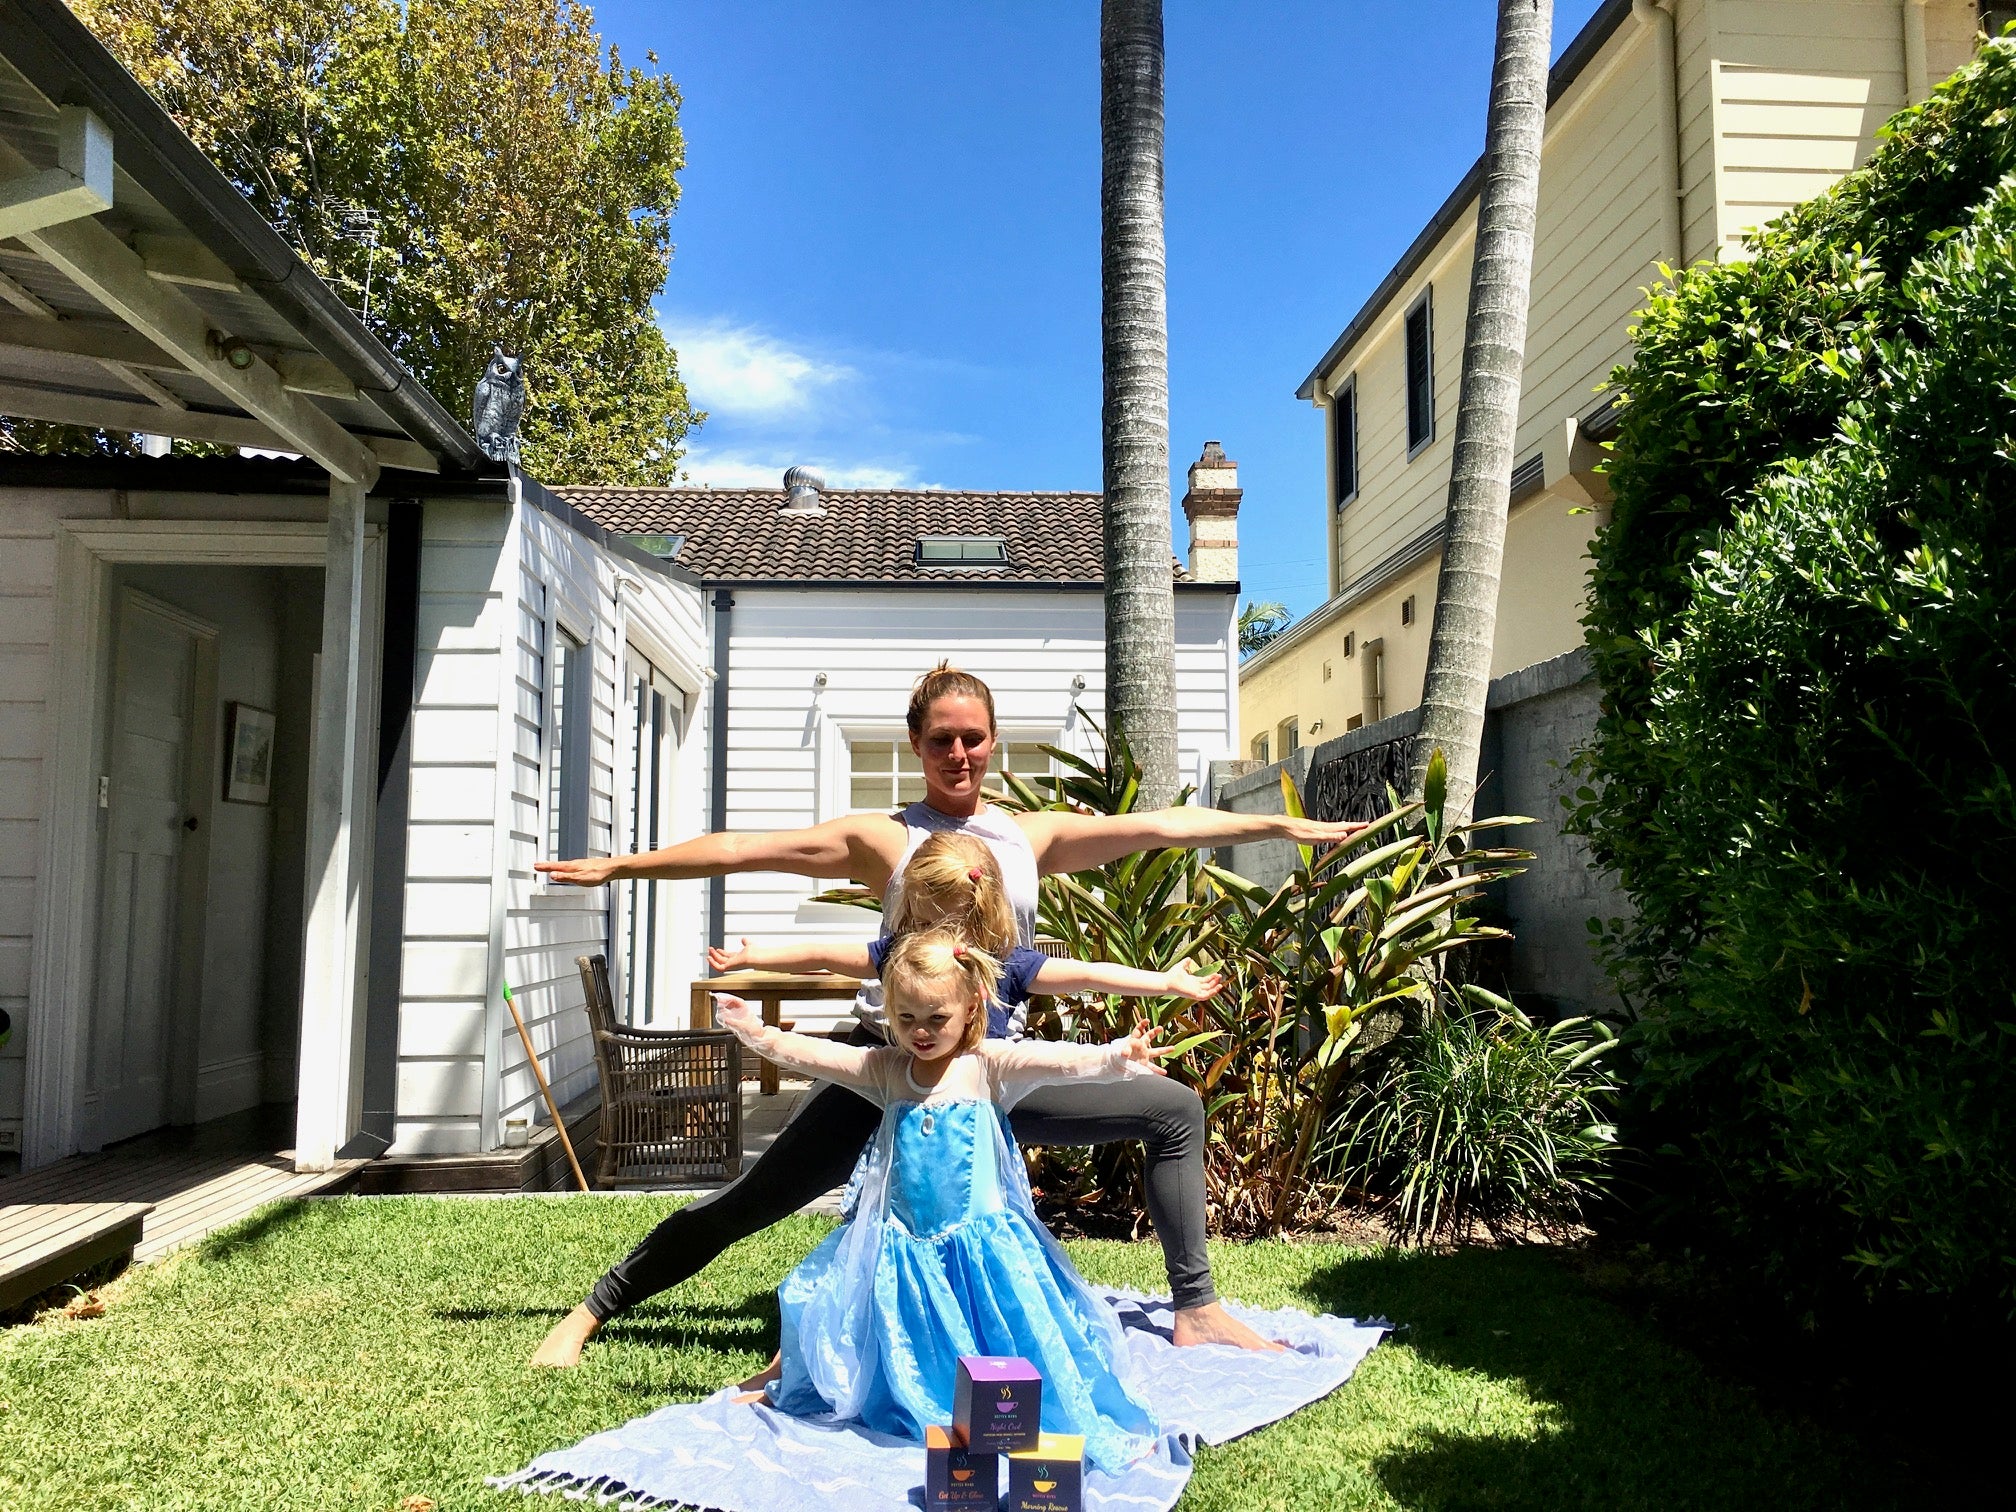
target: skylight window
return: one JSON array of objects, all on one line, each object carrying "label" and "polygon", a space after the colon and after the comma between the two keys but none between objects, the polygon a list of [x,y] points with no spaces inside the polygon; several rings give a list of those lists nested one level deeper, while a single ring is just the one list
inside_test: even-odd
[{"label": "skylight window", "polygon": [[998,536],[925,536],[917,539],[915,562],[923,566],[1006,566],[1009,560],[1005,539]]}]

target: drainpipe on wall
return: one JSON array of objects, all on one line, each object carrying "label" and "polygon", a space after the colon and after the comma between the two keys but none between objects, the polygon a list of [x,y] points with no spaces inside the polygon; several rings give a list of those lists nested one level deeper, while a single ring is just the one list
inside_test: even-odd
[{"label": "drainpipe on wall", "polygon": [[[716,588],[713,599],[714,673],[710,719],[710,784],[709,833],[720,833],[727,828],[727,796],[726,773],[728,742],[730,632],[734,600],[731,590]],[[725,874],[708,878],[708,932],[711,945],[725,947]]]},{"label": "drainpipe on wall", "polygon": [[1902,25],[1906,103],[1911,106],[1921,103],[1928,97],[1930,87],[1927,51],[1925,11],[1927,0],[1902,0]]},{"label": "drainpipe on wall", "polygon": [[1637,21],[1652,32],[1655,77],[1657,82],[1662,186],[1660,258],[1677,271],[1686,264],[1683,239],[1685,232],[1681,180],[1676,49],[1673,15],[1654,0],[1634,0],[1633,9]]}]

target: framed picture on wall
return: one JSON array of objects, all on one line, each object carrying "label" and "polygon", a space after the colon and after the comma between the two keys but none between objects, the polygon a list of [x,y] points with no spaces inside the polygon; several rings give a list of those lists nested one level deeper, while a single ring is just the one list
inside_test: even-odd
[{"label": "framed picture on wall", "polygon": [[275,717],[274,712],[243,703],[227,703],[225,782],[225,801],[256,804],[269,803],[274,753]]}]

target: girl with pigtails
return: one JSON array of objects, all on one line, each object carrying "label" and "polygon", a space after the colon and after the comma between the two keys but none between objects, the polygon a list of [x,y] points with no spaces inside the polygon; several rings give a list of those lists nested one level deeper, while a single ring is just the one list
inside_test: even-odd
[{"label": "girl with pigtails", "polygon": [[882,1111],[863,1163],[853,1214],[789,1275],[778,1291],[783,1338],[777,1375],[766,1387],[771,1403],[794,1416],[829,1415],[913,1442],[923,1443],[926,1427],[951,1421],[957,1360],[972,1355],[1021,1356],[1043,1376],[1042,1425],[1046,1432],[1083,1435],[1087,1461],[1114,1475],[1154,1449],[1159,1429],[1128,1383],[1129,1357],[1118,1316],[1080,1277],[1034,1214],[1024,1169],[1004,1120],[1018,1102],[1045,1085],[1110,1083],[1159,1075],[1147,1025],[1111,1045],[1093,1046],[987,1037],[987,1016],[1003,977],[999,961],[952,928],[895,935],[879,962],[890,1043],[875,1047],[843,1045],[766,1026],[750,1004],[722,996],[716,1021],[780,1067],[847,1088]]}]

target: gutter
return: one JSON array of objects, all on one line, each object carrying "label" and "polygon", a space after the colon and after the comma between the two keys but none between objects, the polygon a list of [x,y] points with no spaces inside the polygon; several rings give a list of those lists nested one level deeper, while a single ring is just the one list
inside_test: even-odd
[{"label": "gutter", "polygon": [[473,472],[487,462],[467,431],[256,212],[162,107],[59,0],[0,0],[0,32],[5,32],[7,58],[37,90],[58,104],[85,105],[113,128],[119,165],[245,283],[422,445],[456,467]]},{"label": "gutter", "polygon": [[[1314,401],[1321,378],[1364,334],[1476,198],[1483,182],[1484,158],[1480,156],[1295,392],[1299,400]],[[1562,53],[1549,75],[1548,109],[1565,93],[1633,11],[1632,0],[1606,0]]]}]

